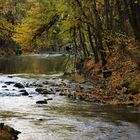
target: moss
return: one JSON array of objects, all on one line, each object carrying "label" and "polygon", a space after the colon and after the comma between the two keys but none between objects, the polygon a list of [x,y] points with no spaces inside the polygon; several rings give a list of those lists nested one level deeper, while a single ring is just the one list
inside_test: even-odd
[{"label": "moss", "polygon": [[133,89],[138,90],[139,93],[140,91],[140,76],[139,75],[135,75],[135,77],[130,83],[128,87],[128,88],[132,90]]}]

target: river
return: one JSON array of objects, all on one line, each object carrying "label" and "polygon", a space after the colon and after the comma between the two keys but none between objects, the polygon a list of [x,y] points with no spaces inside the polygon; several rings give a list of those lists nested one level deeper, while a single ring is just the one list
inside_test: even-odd
[{"label": "river", "polygon": [[[140,108],[136,107],[126,106],[119,106],[99,105],[82,101],[77,100],[73,100],[63,96],[59,96],[59,93],[56,89],[64,82],[70,84],[68,79],[62,79],[61,77],[66,68],[66,64],[68,61],[68,56],[59,55],[37,54],[36,55],[16,56],[17,57],[1,58],[0,62],[0,122],[3,122],[22,132],[19,136],[19,140],[140,140]],[[36,86],[39,86],[42,82],[47,82],[47,84],[42,85],[46,88],[53,88],[56,94],[44,96],[36,92]],[[25,86],[24,88],[29,94],[29,96],[22,96],[20,92],[19,88],[13,86],[15,82],[21,83]],[[36,101],[41,100],[45,98],[50,98],[54,98],[48,102],[48,104],[41,105],[36,103]]]}]

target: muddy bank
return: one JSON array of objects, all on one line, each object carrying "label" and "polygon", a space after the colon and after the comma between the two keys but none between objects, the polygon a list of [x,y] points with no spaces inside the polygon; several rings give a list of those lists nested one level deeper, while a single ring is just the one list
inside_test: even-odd
[{"label": "muddy bank", "polygon": [[0,140],[17,140],[18,138],[18,134],[20,134],[20,132],[9,126],[4,124],[5,123],[0,123]]}]

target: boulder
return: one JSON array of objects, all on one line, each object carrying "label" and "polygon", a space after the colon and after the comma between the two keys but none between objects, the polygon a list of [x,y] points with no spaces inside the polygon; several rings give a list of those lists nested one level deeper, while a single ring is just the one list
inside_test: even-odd
[{"label": "boulder", "polygon": [[18,131],[7,125],[4,125],[4,123],[0,123],[0,140],[17,140],[18,138],[18,134],[22,133]]},{"label": "boulder", "polygon": [[3,86],[1,87],[3,88],[7,88],[7,86],[5,85]]},{"label": "boulder", "polygon": [[8,78],[13,78],[13,76],[8,76]]}]

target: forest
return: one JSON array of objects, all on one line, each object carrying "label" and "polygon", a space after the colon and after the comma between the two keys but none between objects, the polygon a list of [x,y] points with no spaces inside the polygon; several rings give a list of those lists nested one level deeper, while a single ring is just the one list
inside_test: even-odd
[{"label": "forest", "polygon": [[[136,107],[140,107],[140,0],[0,0],[0,73],[5,74],[9,74],[8,78],[14,77],[13,74],[24,74],[24,78],[28,79],[26,74],[29,73],[31,79],[31,74],[35,74],[32,78],[34,78],[38,74],[44,74],[46,72],[50,72],[52,74],[58,74],[58,72],[63,71],[63,77],[60,85],[48,91],[48,89],[44,88],[43,82],[30,85],[28,82],[28,87],[34,87],[37,92],[43,95],[46,94],[52,94],[52,91],[60,91],[59,95],[67,97],[73,100],[77,100],[103,105],[123,105]],[[38,60],[31,57],[29,61],[28,55],[37,56],[41,58],[49,54],[62,54],[62,58],[57,59],[53,58],[50,60]],[[17,56],[21,57],[26,56],[27,60],[26,65],[12,58]],[[7,81],[11,84],[15,84],[14,86],[18,88],[26,88],[19,83],[11,83],[14,81]],[[70,79],[75,85],[63,82],[63,79]],[[23,95],[31,95],[25,90],[20,90]],[[19,133],[14,132],[14,140],[16,140]],[[58,83],[52,83],[48,86],[56,86]],[[67,57],[68,57],[68,62],[61,62]],[[1,83],[5,82],[0,74]],[[5,85],[0,86],[0,96],[1,94],[1,90]],[[45,140],[47,137],[40,139],[36,140]],[[56,78],[59,83],[59,78],[55,77],[52,81]],[[12,140],[7,138],[1,140]],[[45,98],[42,103],[46,103]],[[41,54],[47,51],[47,54]],[[9,57],[10,60],[4,60]],[[9,67],[7,69],[6,62]],[[73,66],[69,66],[71,62]],[[90,83],[91,87],[86,83]],[[49,80],[44,83],[49,83]],[[35,102],[40,104],[40,101]],[[75,84],[81,84],[78,86]],[[0,139],[2,134],[0,133]]]}]

